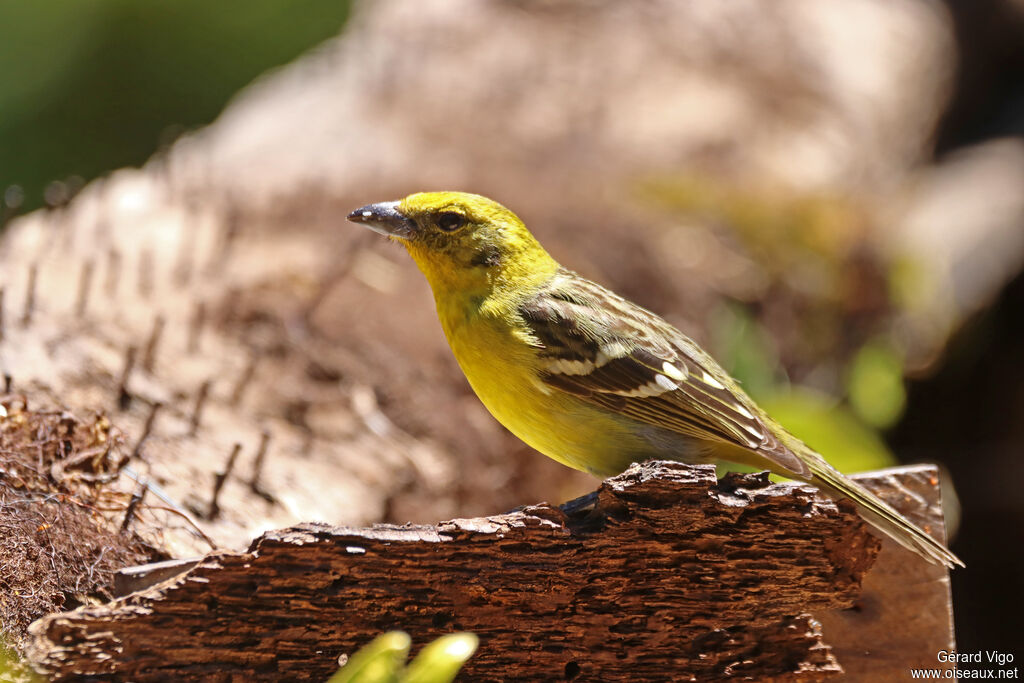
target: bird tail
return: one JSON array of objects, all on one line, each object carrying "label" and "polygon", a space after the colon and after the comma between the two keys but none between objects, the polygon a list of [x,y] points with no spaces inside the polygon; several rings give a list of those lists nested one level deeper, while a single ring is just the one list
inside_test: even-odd
[{"label": "bird tail", "polygon": [[965,567],[964,563],[940,542],[905,518],[891,506],[861,485],[845,477],[816,454],[802,458],[808,465],[812,474],[810,482],[836,498],[850,498],[857,506],[858,512],[863,519],[901,545],[932,562],[951,569],[955,566]]}]

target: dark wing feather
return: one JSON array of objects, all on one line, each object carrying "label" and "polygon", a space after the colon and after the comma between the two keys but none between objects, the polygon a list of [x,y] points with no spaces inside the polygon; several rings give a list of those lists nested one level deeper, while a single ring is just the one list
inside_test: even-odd
[{"label": "dark wing feather", "polygon": [[549,386],[633,419],[697,439],[734,445],[762,455],[798,477],[808,477],[809,467],[780,440],[773,425],[717,363],[686,336],[654,314],[569,271],[560,271],[548,286],[520,307],[520,314],[536,340],[542,364],[541,379]]}]

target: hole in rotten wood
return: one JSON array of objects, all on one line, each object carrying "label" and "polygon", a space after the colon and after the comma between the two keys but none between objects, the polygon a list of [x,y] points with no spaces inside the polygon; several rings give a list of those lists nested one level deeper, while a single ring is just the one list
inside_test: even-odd
[{"label": "hole in rotten wood", "polygon": [[454,618],[454,615],[447,613],[435,613],[431,619],[432,625],[436,628],[441,628],[451,623]]},{"label": "hole in rotten wood", "polygon": [[579,664],[575,661],[570,661],[565,665],[565,669],[564,671],[566,680],[571,680],[577,677],[581,673],[581,668]]},{"label": "hole in rotten wood", "polygon": [[612,624],[608,627],[609,631],[618,634],[636,633],[641,631],[646,624],[646,618],[644,619],[624,620],[619,623]]},{"label": "hole in rotten wood", "polygon": [[315,382],[334,383],[342,379],[342,372],[338,369],[311,359],[307,364],[305,371],[306,375]]}]

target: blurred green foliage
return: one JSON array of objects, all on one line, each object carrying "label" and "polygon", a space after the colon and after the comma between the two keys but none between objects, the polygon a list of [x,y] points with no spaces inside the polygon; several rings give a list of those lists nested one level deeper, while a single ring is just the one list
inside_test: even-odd
[{"label": "blurred green foliage", "polygon": [[[799,438],[823,454],[839,470],[849,472],[876,469],[893,465],[895,460],[877,430],[888,425],[901,414],[905,397],[902,376],[902,363],[893,363],[894,353],[880,342],[863,347],[856,356],[848,374],[849,403],[823,392],[791,385],[785,376],[768,334],[742,306],[725,304],[712,316],[711,329],[719,359],[726,370],[741,382],[747,392],[774,418]],[[738,469],[736,465],[729,464],[723,471]]]},{"label": "blurred green foliage", "polygon": [[787,382],[782,370],[780,361],[767,331],[759,324],[745,307],[733,304],[723,304],[713,311],[709,324],[711,336],[715,344],[716,357],[735,379],[740,380],[746,392],[755,398],[771,394]]},{"label": "blurred green foliage", "polygon": [[49,0],[45,2],[0,2],[0,196],[10,184],[24,187],[24,209],[38,207],[47,183],[77,175],[87,180],[120,166],[141,164],[161,145],[183,130],[212,121],[235,92],[269,68],[290,61],[314,45],[338,33],[349,13],[348,0],[300,0],[284,3],[268,0],[226,1],[178,0],[172,3],[138,2],[134,0]]},{"label": "blurred green foliage", "polygon": [[[719,178],[712,174],[685,174],[647,179],[636,188],[640,196],[674,214],[729,234],[727,239],[758,265],[765,282],[755,299],[744,304],[725,302],[712,313],[710,324],[714,355],[770,415],[844,471],[860,471],[893,465],[895,460],[880,434],[899,419],[905,407],[904,364],[897,341],[879,332],[890,327],[892,311],[898,310],[913,284],[912,270],[875,252],[866,236],[870,234],[870,216],[851,200],[836,196],[808,194]],[[786,368],[799,368],[801,377],[825,378],[816,389],[792,384]],[[775,327],[769,327],[761,313],[769,300],[776,312],[785,307],[787,315],[775,317]],[[790,358],[782,360],[774,339],[786,336]]]},{"label": "blurred green foliage", "polygon": [[35,675],[18,655],[15,649],[8,643],[1,633],[0,635],[0,681],[9,681],[21,683],[34,683],[43,679],[39,676]]},{"label": "blurred green foliage", "polygon": [[759,405],[792,433],[825,456],[832,465],[844,472],[854,472],[885,468],[897,463],[877,431],[864,423],[843,403],[828,394],[801,387],[789,387],[758,398]]},{"label": "blurred green foliage", "polygon": [[868,342],[859,349],[853,358],[847,373],[847,395],[850,404],[859,417],[872,426],[882,429],[892,426],[903,413],[906,401],[906,393],[903,381],[904,365],[902,355],[884,338]]},{"label": "blurred green foliage", "polygon": [[[783,371],[769,334],[743,306],[726,304],[720,307],[712,317],[711,330],[721,364],[765,410],[782,425],[827,457],[828,461],[842,471],[854,472],[892,466],[896,462],[878,431],[889,426],[902,414],[905,397],[903,386],[903,367],[896,352],[882,341],[866,344],[855,354],[847,375],[847,401],[824,392],[791,385]],[[730,464],[725,470],[736,468]]]},{"label": "blurred green foliage", "polygon": [[406,661],[412,640],[405,632],[396,631],[383,634],[361,649],[330,679],[328,683],[450,683],[464,664],[476,651],[478,644],[478,637],[471,633],[455,633],[442,636],[426,646],[407,666]]}]

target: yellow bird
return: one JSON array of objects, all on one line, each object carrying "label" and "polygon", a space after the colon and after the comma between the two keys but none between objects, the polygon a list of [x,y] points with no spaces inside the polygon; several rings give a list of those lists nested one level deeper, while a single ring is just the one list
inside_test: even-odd
[{"label": "yellow bird", "polygon": [[604,477],[621,472],[632,463],[656,458],[695,463],[723,460],[763,468],[783,476],[812,483],[833,497],[853,499],[864,519],[906,547],[933,562],[949,567],[964,564],[954,554],[865,488],[843,476],[820,456],[771,419],[705,351],[663,319],[557,264],[510,209],[482,196],[456,192],[415,193],[402,200],[366,205],[347,217],[404,245],[432,287],[440,321],[456,359],[477,395],[496,419],[533,448],[566,465]]}]

